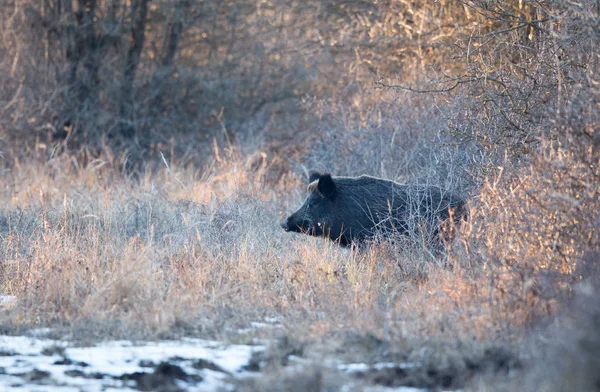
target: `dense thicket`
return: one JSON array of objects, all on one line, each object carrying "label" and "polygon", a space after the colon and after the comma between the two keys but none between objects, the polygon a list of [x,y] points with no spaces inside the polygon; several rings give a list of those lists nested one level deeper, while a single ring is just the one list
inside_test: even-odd
[{"label": "dense thicket", "polygon": [[231,1],[67,0],[21,1],[3,0],[0,31],[2,136],[13,144],[17,139],[30,147],[37,137],[43,142],[69,139],[72,144],[95,142],[105,135],[113,146],[117,140],[146,149],[175,137],[180,145],[189,145],[190,139],[201,142],[224,127],[232,133],[270,132],[280,139],[311,127],[313,116],[299,101],[305,96],[351,100],[354,95],[365,95],[364,87],[398,85],[418,91],[452,91],[458,107],[447,128],[456,137],[473,139],[486,148],[508,147],[511,154],[521,155],[530,151],[540,134],[545,134],[558,118],[571,121],[590,104],[597,62],[598,20],[597,3],[565,4],[552,1],[442,1],[431,3],[406,0],[337,2],[283,0],[248,2]]}]

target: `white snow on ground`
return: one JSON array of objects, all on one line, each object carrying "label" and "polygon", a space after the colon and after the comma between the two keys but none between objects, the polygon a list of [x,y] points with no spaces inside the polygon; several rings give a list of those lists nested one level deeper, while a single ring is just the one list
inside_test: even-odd
[{"label": "white snow on ground", "polygon": [[370,387],[365,387],[362,392],[426,392],[429,390],[425,389],[412,387],[393,387],[377,386],[374,386]]},{"label": "white snow on ground", "polygon": [[264,319],[267,323],[272,324],[277,324],[282,320],[278,317],[265,317]]},{"label": "white snow on ground", "polygon": [[[426,389],[411,387],[397,387],[375,386],[360,386],[362,392],[428,392],[428,390]],[[343,385],[339,392],[346,392],[355,391],[359,390],[357,386],[353,383],[349,383],[351,384]]]},{"label": "white snow on ground", "polygon": [[[390,368],[397,368],[406,369],[413,368],[421,365],[417,363],[404,363],[383,362],[370,365],[363,363],[356,363],[338,364],[337,366],[340,371],[351,373],[365,372],[369,370],[380,370]],[[378,386],[362,386],[362,392],[427,392],[428,389],[400,386],[402,387],[389,387],[376,385]],[[342,392],[345,392],[353,390],[354,385],[350,384],[342,387]]]},{"label": "white snow on ground", "polygon": [[5,307],[12,304],[16,303],[17,299],[17,296],[7,295],[0,294],[0,307]]},{"label": "white snow on ground", "polygon": [[42,338],[47,336],[48,335],[52,332],[52,328],[35,328],[37,329],[33,329],[29,330],[27,335],[30,336],[38,338]]},{"label": "white snow on ground", "polygon": [[349,364],[342,364],[338,365],[338,369],[342,371],[345,371],[350,373],[354,372],[358,372],[365,371],[369,369],[369,365],[368,365],[364,363],[353,363]]},{"label": "white snow on ground", "polygon": [[[110,341],[87,347],[78,347],[69,342],[44,338],[51,333],[51,329],[36,329],[28,332],[26,336],[12,336],[0,335],[0,391],[55,392],[74,392],[137,391],[143,381],[154,383],[155,379],[141,378],[140,374],[152,374],[165,379],[185,391],[209,392],[218,390],[232,391],[236,388],[227,382],[231,377],[238,378],[251,377],[259,374],[243,370],[249,363],[253,353],[263,351],[270,342],[254,339],[255,345],[227,345],[214,341],[185,338],[175,341],[136,342],[126,341]],[[384,362],[372,364],[358,363],[340,363],[334,360],[325,365],[350,375],[376,370],[399,367],[405,369],[422,366],[418,363],[404,363]],[[359,390],[367,392],[424,392],[428,389],[404,387],[365,386],[350,379],[348,384],[342,386],[340,391],[347,392]],[[266,318],[260,322],[251,322],[247,328],[237,332],[243,334],[260,328],[282,328],[277,318]],[[286,369],[300,372],[310,360],[290,354],[288,358],[290,364]],[[162,363],[173,365],[175,370],[166,369],[158,370],[156,366]],[[185,372],[185,380],[178,379],[175,375],[168,372]]]},{"label": "white snow on ground", "polygon": [[403,363],[385,362],[377,363],[372,365],[368,365],[364,363],[359,363],[339,364],[338,369],[349,373],[360,372],[366,371],[370,369],[381,370],[387,368],[397,368],[406,369],[413,368],[420,365],[415,363]]},{"label": "white snow on ground", "polygon": [[247,334],[252,332],[258,329],[271,328],[283,328],[279,323],[279,318],[275,317],[265,317],[263,322],[259,322],[255,321],[251,322],[249,327],[235,330],[230,328],[226,330],[233,331],[239,334]]},{"label": "white snow on ground", "polygon": [[[238,377],[244,375],[243,366],[248,364],[253,352],[264,350],[264,346],[224,345],[218,342],[198,339],[184,339],[177,341],[164,341],[140,343],[134,343],[127,341],[112,341],[89,347],[71,347],[68,342],[19,336],[0,336],[0,368],[4,368],[0,376],[0,390],[47,391],[50,385],[53,391],[105,391],[115,387],[121,390],[134,390],[135,382],[131,381],[125,382],[114,377],[137,372],[150,373],[156,368],[147,366],[141,366],[140,361],[155,364],[168,361],[182,368],[187,375],[199,375],[204,379],[198,383],[177,380],[177,384],[184,383],[187,390],[211,391],[226,386],[224,379],[228,376],[225,372]],[[209,361],[221,368],[224,372],[206,369],[197,369],[192,366],[199,359]],[[51,376],[30,381],[25,377],[18,376],[35,370],[49,372]],[[54,364],[65,357],[73,362],[69,364]],[[102,375],[100,379],[92,377],[98,374]],[[43,351],[52,355],[43,355]],[[64,373],[71,371],[70,376]]]}]

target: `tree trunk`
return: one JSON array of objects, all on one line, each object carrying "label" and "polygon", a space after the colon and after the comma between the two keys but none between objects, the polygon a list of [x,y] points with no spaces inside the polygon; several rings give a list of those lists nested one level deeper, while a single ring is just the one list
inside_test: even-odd
[{"label": "tree trunk", "polygon": [[126,138],[131,138],[134,134],[135,129],[133,124],[134,100],[133,86],[145,39],[145,30],[147,18],[149,0],[132,0],[130,11],[131,13],[131,35],[130,46],[127,55],[121,90],[121,96],[122,98],[120,106],[121,126],[121,135]]},{"label": "tree trunk", "polygon": [[167,30],[167,36],[163,46],[159,70],[154,73],[154,83],[157,87],[156,95],[153,98],[151,106],[153,111],[159,115],[165,110],[165,92],[169,77],[172,71],[174,60],[181,37],[183,28],[182,14],[179,9],[180,5],[176,5],[174,10],[173,19],[168,25]]},{"label": "tree trunk", "polygon": [[95,124],[94,117],[98,99],[100,46],[95,27],[96,0],[78,0],[76,4],[70,0],[62,1],[63,9],[58,8],[58,13],[64,15],[68,21],[62,30],[62,34],[65,44],[65,56],[68,64],[66,77],[68,86],[67,92],[63,94],[64,112],[56,126],[55,138],[61,139],[67,138],[69,132],[79,127],[85,116],[85,123]]}]

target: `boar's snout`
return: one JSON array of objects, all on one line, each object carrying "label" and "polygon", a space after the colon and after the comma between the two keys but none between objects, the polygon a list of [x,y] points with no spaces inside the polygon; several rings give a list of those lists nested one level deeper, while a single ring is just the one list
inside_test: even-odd
[{"label": "boar's snout", "polygon": [[288,217],[285,221],[281,223],[281,226],[285,231],[300,232],[309,228],[310,222],[304,220],[300,220],[293,214]]},{"label": "boar's snout", "polygon": [[292,215],[287,218],[281,223],[281,227],[287,232],[294,230],[295,226],[296,226],[294,216]]}]

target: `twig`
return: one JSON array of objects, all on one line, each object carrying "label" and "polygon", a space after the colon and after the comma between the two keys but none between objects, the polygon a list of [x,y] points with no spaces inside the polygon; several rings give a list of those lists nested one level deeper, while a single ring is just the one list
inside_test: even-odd
[{"label": "twig", "polygon": [[454,80],[455,83],[451,86],[446,88],[438,89],[418,89],[411,86],[399,85],[394,85],[388,84],[381,80],[377,81],[375,88],[386,88],[390,89],[395,88],[410,91],[416,93],[441,93],[448,92],[453,90],[457,87],[462,84],[470,83],[475,81],[479,78],[470,78],[466,79],[460,79]]},{"label": "twig", "polygon": [[560,14],[554,15],[547,18],[534,20],[526,22],[524,22],[512,27],[500,30],[490,32],[478,37],[485,37],[498,35],[525,27],[529,26],[533,27],[537,27],[536,25],[557,19]]},{"label": "twig", "polygon": [[185,185],[178,179],[176,175],[173,174],[162,152],[163,151],[159,151],[160,154],[163,162],[165,165],[170,175],[171,174],[173,176],[182,187],[184,189],[185,189]]}]

